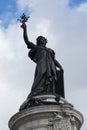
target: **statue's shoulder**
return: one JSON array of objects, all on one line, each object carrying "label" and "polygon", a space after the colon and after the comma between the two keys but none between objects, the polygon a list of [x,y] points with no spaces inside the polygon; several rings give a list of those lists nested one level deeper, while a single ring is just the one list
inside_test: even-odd
[{"label": "statue's shoulder", "polygon": [[37,49],[31,49],[28,54],[28,55],[32,61],[33,60],[35,63],[36,61],[36,57]]},{"label": "statue's shoulder", "polygon": [[49,52],[55,55],[55,53],[53,49],[49,48],[47,48]]}]

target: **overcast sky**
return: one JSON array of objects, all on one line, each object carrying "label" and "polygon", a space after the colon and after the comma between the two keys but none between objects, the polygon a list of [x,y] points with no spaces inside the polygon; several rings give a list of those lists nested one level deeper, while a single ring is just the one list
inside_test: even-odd
[{"label": "overcast sky", "polygon": [[38,35],[42,35],[48,38],[48,42],[47,47],[51,48],[55,51],[56,55],[56,59],[61,63],[64,69],[65,94],[67,101],[74,105],[75,109],[79,110],[83,114],[85,121],[83,126],[81,130],[87,130],[87,101],[86,103],[87,95],[87,57],[86,59],[87,53],[87,0],[6,0],[0,0],[0,130],[9,130],[8,125],[8,121],[12,115],[16,113],[22,103],[26,98],[30,91],[33,81],[34,76],[35,64],[28,57],[28,50],[23,40],[22,33],[22,29],[20,28],[20,24],[17,20],[23,12],[31,16],[27,24],[28,29],[28,33],[29,39],[35,43],[35,41]]}]

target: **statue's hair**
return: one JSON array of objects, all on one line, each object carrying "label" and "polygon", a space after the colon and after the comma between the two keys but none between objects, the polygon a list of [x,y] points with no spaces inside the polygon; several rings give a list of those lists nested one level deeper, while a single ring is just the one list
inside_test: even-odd
[{"label": "statue's hair", "polygon": [[46,38],[42,36],[38,36],[36,40],[37,40],[37,45],[41,44],[40,41],[42,39],[46,40],[45,41],[44,45],[45,44],[46,46],[47,42],[47,39]]}]

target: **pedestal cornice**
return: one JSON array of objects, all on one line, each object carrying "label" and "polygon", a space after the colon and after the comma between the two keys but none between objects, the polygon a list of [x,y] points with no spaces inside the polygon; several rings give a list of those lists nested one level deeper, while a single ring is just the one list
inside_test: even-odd
[{"label": "pedestal cornice", "polygon": [[[78,129],[75,130],[78,130],[80,128],[83,123],[83,117],[81,113],[79,111],[75,110],[71,104],[61,104],[59,105],[44,105],[32,107],[29,108],[17,113],[10,119],[9,124],[9,128],[12,130],[27,130],[27,128],[32,129],[38,128],[41,127],[47,127],[54,122],[59,122],[60,119],[62,121],[60,122],[64,122],[67,121],[66,125],[69,121],[69,124],[73,125],[75,121],[75,124]],[[26,128],[22,128],[25,126],[26,126]],[[61,127],[62,129],[62,126]]]}]

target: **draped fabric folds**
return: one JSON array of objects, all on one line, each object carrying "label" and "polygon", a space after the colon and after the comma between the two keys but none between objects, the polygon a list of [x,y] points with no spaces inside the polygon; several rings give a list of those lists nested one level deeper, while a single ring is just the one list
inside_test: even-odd
[{"label": "draped fabric folds", "polygon": [[31,92],[28,97],[30,96],[34,96],[34,95],[52,93],[57,94],[63,97],[64,97],[64,90],[63,77],[63,73],[59,71],[61,70],[57,70],[55,63],[55,54],[53,50],[45,47],[37,47],[37,49],[35,48],[36,49],[31,49],[29,52],[28,56],[36,63],[36,68],[35,72],[34,81],[32,87]]}]

